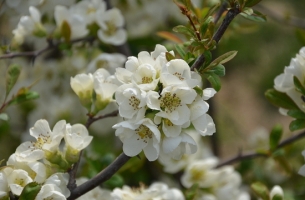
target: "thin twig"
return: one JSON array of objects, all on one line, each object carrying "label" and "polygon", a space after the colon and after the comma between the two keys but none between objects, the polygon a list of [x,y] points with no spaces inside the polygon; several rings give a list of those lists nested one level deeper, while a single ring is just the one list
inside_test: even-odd
[{"label": "thin twig", "polygon": [[[6,54],[0,55],[0,59],[9,59],[17,57],[30,57],[35,58],[44,53],[53,49],[55,49],[59,47],[64,42],[59,42],[55,44],[54,44],[52,40],[48,40],[48,46],[40,50],[31,51],[27,52],[13,52]],[[86,41],[90,41],[94,40],[94,37],[86,37],[82,38],[76,39],[70,41],[71,44]]]},{"label": "thin twig", "polygon": [[[228,11],[222,23],[218,29],[217,30],[212,39],[213,42],[214,40],[217,44],[221,38],[228,27],[229,25],[232,21],[240,12],[240,11],[239,7],[235,7],[237,8],[233,8]],[[192,70],[197,69],[205,62],[205,58],[204,54],[201,54],[194,63],[191,67]]]},{"label": "thin twig", "polygon": [[[243,160],[260,157],[267,157],[270,155],[267,153],[249,152],[250,153],[246,153],[242,154],[240,153],[234,157],[224,161],[218,164],[215,168],[219,168],[223,166],[235,163],[240,161]],[[277,150],[286,146],[293,143],[294,142],[304,137],[305,137],[305,131],[303,132],[288,138],[280,143],[275,150]]]},{"label": "thin twig", "polygon": [[92,118],[90,118],[87,120],[86,127],[90,128],[88,127],[94,122],[98,120],[103,119],[109,117],[116,117],[118,115],[119,111],[117,110],[116,110],[112,112],[107,114]]},{"label": "thin twig", "polygon": [[72,191],[70,196],[66,199],[71,200],[72,200],[77,198],[91,190],[99,185],[109,179],[131,158],[123,153],[121,153],[112,163],[94,177],[76,188]]}]

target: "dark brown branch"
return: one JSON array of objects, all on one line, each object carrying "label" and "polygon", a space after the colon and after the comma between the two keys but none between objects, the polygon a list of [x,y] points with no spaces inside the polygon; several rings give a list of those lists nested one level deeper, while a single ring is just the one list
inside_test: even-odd
[{"label": "dark brown branch", "polygon": [[90,125],[94,122],[98,120],[103,119],[109,117],[116,117],[118,115],[119,111],[117,110],[116,110],[112,112],[107,114],[96,117],[90,118],[89,117],[85,126],[86,126],[88,129]]},{"label": "dark brown branch", "polygon": [[[234,157],[224,161],[218,164],[215,168],[219,168],[223,166],[235,163],[240,161],[243,160],[260,157],[267,157],[270,155],[267,153],[263,153],[252,152],[243,154],[240,153]],[[305,137],[305,131],[301,133],[300,133],[289,138],[288,138],[280,143],[275,150],[282,148],[304,137]]]},{"label": "dark brown branch", "polygon": [[261,12],[265,14],[272,19],[280,23],[285,24],[296,27],[303,29],[305,29],[305,23],[304,19],[299,18],[294,16],[289,16],[289,17],[281,15],[282,14],[277,13],[274,11],[266,7],[261,5],[262,4],[259,4],[255,6],[256,9]]},{"label": "dark brown branch", "polygon": [[[236,16],[240,13],[240,10],[237,6],[236,8],[230,9],[227,13],[222,23],[218,29],[217,30],[212,39],[212,41],[216,41],[217,44],[221,38],[228,27],[229,25]],[[204,54],[201,54],[197,59],[195,62],[191,67],[192,70],[197,69],[205,62],[205,58]]]},{"label": "dark brown branch", "polygon": [[94,177],[76,188],[72,191],[70,197],[66,198],[69,200],[72,200],[77,198],[91,190],[99,185],[109,179],[131,158],[123,153],[121,153],[112,163]]}]

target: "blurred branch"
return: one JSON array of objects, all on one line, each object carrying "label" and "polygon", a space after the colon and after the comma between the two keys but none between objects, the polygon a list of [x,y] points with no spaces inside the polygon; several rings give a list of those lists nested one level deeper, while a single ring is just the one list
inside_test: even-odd
[{"label": "blurred branch", "polygon": [[296,27],[303,29],[305,29],[305,20],[294,16],[284,16],[260,4],[259,4],[254,7],[259,11],[265,14],[272,19],[280,23],[281,23]]},{"label": "blurred branch", "polygon": [[[251,152],[242,154],[241,151],[239,154],[234,157],[224,161],[218,164],[215,168],[219,168],[223,166],[235,163],[243,160],[260,157],[269,157],[270,155],[269,153],[265,153]],[[286,146],[304,137],[305,137],[305,131],[298,134],[288,138],[280,143],[275,150],[277,150]]]},{"label": "blurred branch", "polygon": [[[230,9],[227,13],[222,23],[218,29],[217,30],[212,39],[212,41],[215,40],[217,44],[221,38],[228,27],[229,25],[236,16],[240,13],[240,9],[237,7]],[[204,54],[201,54],[194,63],[191,67],[192,70],[197,69],[205,62],[205,58]]]},{"label": "blurred branch", "polygon": [[227,9],[228,4],[227,3],[225,0],[221,5],[214,18],[214,24],[216,24],[219,20],[222,15]]},{"label": "blurred branch", "polygon": [[86,193],[99,185],[109,179],[131,158],[123,153],[121,153],[112,163],[94,177],[86,182],[82,184],[76,188],[72,191],[70,196],[66,199],[70,200],[75,199]]},{"label": "blurred branch", "polygon": [[109,117],[116,117],[118,114],[119,112],[120,111],[116,110],[112,112],[107,114],[96,117],[91,118],[89,117],[87,121],[85,126],[86,126],[88,129],[90,125],[94,122],[98,120],[103,119]]},{"label": "blurred branch", "polygon": [[[64,43],[65,42],[58,42],[54,44],[54,41],[49,39],[48,41],[47,39],[48,44],[49,45],[40,50],[24,52],[13,52],[1,55],[0,54],[0,59],[8,59],[18,57],[31,57],[34,59],[40,55],[48,51],[59,48],[60,45]],[[84,37],[86,38],[82,38],[71,40],[70,43],[72,44],[80,42],[90,42],[94,40],[94,37]]]}]

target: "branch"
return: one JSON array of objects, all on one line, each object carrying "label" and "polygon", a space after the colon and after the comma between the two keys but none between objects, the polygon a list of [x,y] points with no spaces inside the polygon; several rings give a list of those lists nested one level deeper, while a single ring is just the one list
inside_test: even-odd
[{"label": "branch", "polygon": [[[6,54],[0,55],[0,59],[9,59],[17,57],[31,57],[35,59],[35,58],[44,53],[53,49],[55,49],[59,47],[60,45],[64,43],[65,42],[57,42],[55,45],[52,40],[47,40],[48,42],[48,46],[40,50],[31,51],[27,52],[14,52]],[[70,41],[71,44],[85,41],[91,42],[90,41],[94,40],[94,37],[86,37],[82,38],[76,39]]]},{"label": "branch", "polygon": [[[262,157],[268,157],[269,155],[265,153],[249,152],[251,153],[240,154],[242,153],[240,153],[234,157],[222,162],[218,164],[215,168],[219,168],[226,165],[232,164],[239,161],[253,158]],[[275,150],[279,149],[288,145],[304,137],[305,137],[305,131],[301,133],[300,133],[285,140],[280,143]]]},{"label": "branch", "polygon": [[257,10],[263,13],[266,13],[268,17],[269,17],[274,20],[280,23],[284,23],[285,24],[296,27],[303,29],[305,29],[305,23],[304,19],[299,18],[294,16],[283,16],[266,7],[261,5],[262,4],[257,4],[259,5],[256,5]]},{"label": "branch", "polygon": [[109,179],[131,158],[123,153],[121,153],[112,163],[94,177],[76,188],[72,191],[70,196],[66,199],[70,200],[75,199],[86,193],[99,185]]},{"label": "branch", "polygon": [[88,129],[90,125],[94,122],[98,120],[103,119],[109,117],[114,117],[118,115],[119,111],[117,110],[116,110],[112,112],[107,114],[92,118],[88,118],[88,119],[85,126],[86,126]]},{"label": "branch", "polygon": [[[215,40],[217,44],[221,38],[228,27],[229,25],[232,21],[240,12],[239,8],[237,6],[236,8],[230,9],[227,13],[222,23],[214,35],[212,39],[212,41]],[[205,62],[205,58],[204,54],[201,54],[194,63],[191,67],[192,70],[197,69]]]},{"label": "branch", "polygon": [[224,1],[221,5],[219,9],[214,18],[214,24],[216,24],[219,20],[222,15],[226,10],[228,5],[226,1]]}]

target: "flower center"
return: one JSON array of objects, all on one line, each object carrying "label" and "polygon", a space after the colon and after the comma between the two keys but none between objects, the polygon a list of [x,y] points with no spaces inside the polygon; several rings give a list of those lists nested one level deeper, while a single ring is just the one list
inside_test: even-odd
[{"label": "flower center", "polygon": [[114,35],[117,30],[117,28],[115,24],[109,21],[107,23],[106,21],[107,30],[104,31],[105,34],[109,36]]},{"label": "flower center", "polygon": [[42,149],[43,145],[46,143],[50,143],[50,137],[49,135],[47,136],[40,134],[39,135],[36,141],[37,142],[33,142],[32,140],[33,147],[36,149]]},{"label": "flower center", "polygon": [[201,169],[197,168],[193,168],[191,171],[191,180],[194,180],[192,181],[197,182],[204,179],[205,171]]},{"label": "flower center", "polygon": [[168,93],[163,94],[161,98],[161,102],[160,105],[161,109],[168,113],[171,112],[173,112],[177,107],[181,106],[181,101],[179,97],[177,97],[175,93],[173,94],[170,93],[170,92],[166,92]]},{"label": "flower center", "polygon": [[163,119],[165,124],[168,126],[173,126],[174,124],[168,119],[165,118]]},{"label": "flower center", "polygon": [[137,110],[140,103],[140,100],[134,96],[131,96],[129,99],[129,104],[132,108],[133,107],[134,110]]},{"label": "flower center", "polygon": [[149,77],[142,77],[142,84],[144,84],[151,83],[153,80],[153,78]]},{"label": "flower center", "polygon": [[135,130],[137,134],[138,134],[140,138],[138,140],[141,138],[145,143],[147,143],[147,139],[151,139],[153,134],[151,130],[146,126],[145,125],[141,125],[136,129]]},{"label": "flower center", "polygon": [[110,65],[108,65],[108,61],[104,60],[98,60],[96,63],[96,67],[97,69],[102,68],[106,68]]},{"label": "flower center", "polygon": [[176,72],[172,75],[174,75],[180,79],[182,81],[185,79],[183,78],[181,73]]},{"label": "flower center", "polygon": [[24,179],[22,178],[16,178],[14,182],[14,183],[23,187],[27,184],[26,183]]}]

